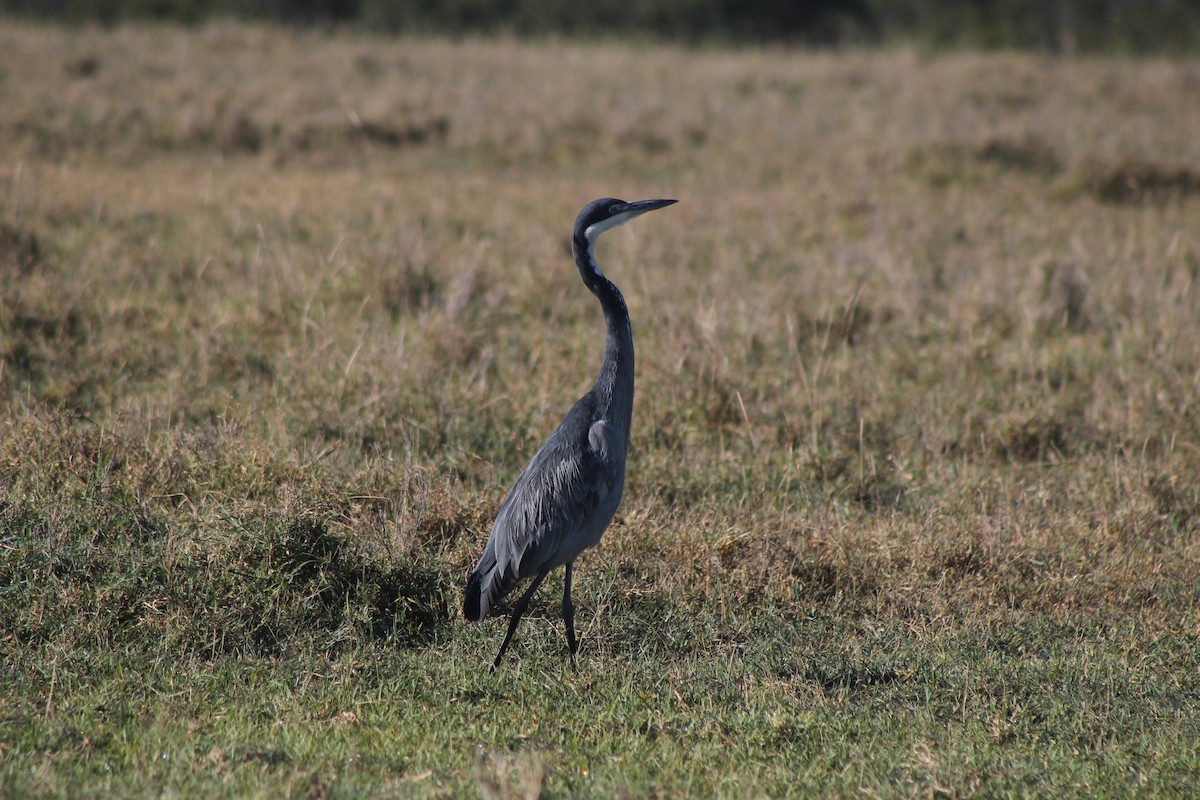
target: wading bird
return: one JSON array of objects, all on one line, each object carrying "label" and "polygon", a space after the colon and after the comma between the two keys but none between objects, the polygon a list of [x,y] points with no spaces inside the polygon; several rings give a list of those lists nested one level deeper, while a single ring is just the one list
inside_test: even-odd
[{"label": "wading bird", "polygon": [[647,212],[676,203],[667,199],[627,202],[607,197],[588,204],[577,217],[572,237],[572,249],[582,280],[601,303],[607,328],[605,351],[599,375],[592,389],[578,400],[519,476],[499,511],[483,555],[467,581],[463,611],[469,621],[479,621],[497,612],[496,604],[521,581],[532,577],[532,583],[511,609],[508,629],[491,669],[496,670],[534,593],[551,570],[565,565],[565,585],[561,608],[572,666],[577,649],[571,588],[573,562],[579,554],[597,544],[616,511],[622,495],[634,392],[634,349],[629,315],[622,293],[602,272],[594,256],[595,243],[602,233]]}]

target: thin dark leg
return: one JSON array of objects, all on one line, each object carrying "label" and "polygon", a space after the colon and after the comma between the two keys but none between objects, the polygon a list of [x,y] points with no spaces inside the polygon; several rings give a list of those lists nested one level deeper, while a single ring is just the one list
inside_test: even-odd
[{"label": "thin dark leg", "polygon": [[569,649],[572,668],[577,667],[575,658],[578,647],[574,626],[574,606],[571,599],[571,585],[573,564],[568,562],[565,566],[565,585],[562,603],[562,612],[566,630],[566,636]]},{"label": "thin dark leg", "polygon": [[533,580],[529,588],[520,598],[514,606],[510,614],[510,621],[506,635],[491,668],[493,672],[500,665],[501,660],[532,597],[550,570],[542,570]]}]

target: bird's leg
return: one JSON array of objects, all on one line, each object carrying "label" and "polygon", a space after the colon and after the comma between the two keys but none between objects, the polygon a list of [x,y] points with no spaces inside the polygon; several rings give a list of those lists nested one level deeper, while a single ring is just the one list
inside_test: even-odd
[{"label": "bird's leg", "polygon": [[578,647],[574,626],[574,606],[571,599],[571,585],[573,562],[568,562],[565,566],[565,584],[562,605],[562,612],[566,630],[566,636],[568,644],[572,668],[576,669],[576,654]]},{"label": "bird's leg", "polygon": [[536,575],[527,591],[523,594],[514,606],[510,614],[510,620],[506,635],[491,668],[493,672],[499,667],[501,660],[532,597],[550,570],[544,569]]}]

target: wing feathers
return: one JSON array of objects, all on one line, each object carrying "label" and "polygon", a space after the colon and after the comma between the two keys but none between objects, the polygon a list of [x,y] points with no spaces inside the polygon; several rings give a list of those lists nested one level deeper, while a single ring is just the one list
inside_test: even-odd
[{"label": "wing feathers", "polygon": [[470,620],[480,620],[492,612],[496,603],[521,580],[573,560],[582,551],[596,544],[619,503],[624,478],[617,453],[624,443],[607,422],[592,420],[589,397],[580,401],[520,475],[497,516],[485,553],[468,581],[463,615]]}]

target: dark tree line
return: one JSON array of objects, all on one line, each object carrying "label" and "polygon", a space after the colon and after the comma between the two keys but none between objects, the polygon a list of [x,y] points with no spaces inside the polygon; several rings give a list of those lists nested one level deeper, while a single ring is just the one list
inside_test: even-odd
[{"label": "dark tree line", "polygon": [[532,35],[634,35],[685,41],[739,41],[831,44],[910,40],[941,47],[1000,47],[1145,52],[1196,52],[1200,43],[1200,0],[867,0],[591,0],[585,3],[572,0],[0,0],[0,13],[68,21],[113,23],[128,19],[157,19],[193,23],[220,16],[301,24],[351,24],[382,32],[488,33],[498,31]]}]

